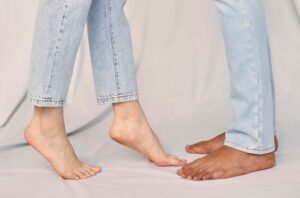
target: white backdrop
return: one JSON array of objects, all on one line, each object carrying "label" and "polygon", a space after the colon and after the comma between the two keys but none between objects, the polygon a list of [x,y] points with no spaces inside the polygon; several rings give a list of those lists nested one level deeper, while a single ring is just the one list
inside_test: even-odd
[{"label": "white backdrop", "polygon": [[[274,71],[277,95],[277,129],[281,145],[277,154],[278,164],[274,169],[226,180],[207,182],[194,182],[182,180],[175,175],[176,168],[158,168],[147,162],[133,152],[111,141],[108,137],[108,131],[111,121],[110,107],[96,105],[86,34],[84,37],[79,51],[69,92],[68,103],[66,107],[66,122],[71,140],[79,156],[83,161],[94,164],[100,164],[104,169],[103,173],[89,180],[77,182],[61,180],[51,168],[32,148],[25,144],[22,132],[31,115],[32,107],[24,101],[29,69],[29,60],[35,17],[38,1],[0,0],[0,127],[0,198],[31,197],[44,198],[56,196],[64,198],[85,197],[91,198],[102,196],[111,198],[118,197],[168,197],[172,198],[181,197],[279,197],[300,198],[300,157],[300,122],[300,79],[300,0],[265,0],[273,55]],[[232,112],[229,100],[229,79],[222,35],[216,10],[210,0],[128,0],[126,10],[132,30],[133,43],[138,72],[138,77],[141,102],[150,121],[167,150],[190,160],[200,156],[187,155],[184,151],[184,144],[211,137],[225,130],[231,118]]]}]

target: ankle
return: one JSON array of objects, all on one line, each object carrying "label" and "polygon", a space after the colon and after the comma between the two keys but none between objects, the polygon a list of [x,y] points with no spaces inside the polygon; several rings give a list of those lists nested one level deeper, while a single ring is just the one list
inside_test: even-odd
[{"label": "ankle", "polygon": [[30,123],[28,125],[25,130],[25,132],[38,133],[56,133],[62,130],[64,130],[65,126],[64,128],[63,120],[62,122],[56,122],[51,119],[43,118],[42,119],[36,120],[37,119],[32,119]]},{"label": "ankle", "polygon": [[141,116],[143,113],[142,109],[138,101],[131,101],[133,102],[128,102],[113,104],[113,110],[114,116],[118,118],[122,118],[124,119],[134,117]]}]

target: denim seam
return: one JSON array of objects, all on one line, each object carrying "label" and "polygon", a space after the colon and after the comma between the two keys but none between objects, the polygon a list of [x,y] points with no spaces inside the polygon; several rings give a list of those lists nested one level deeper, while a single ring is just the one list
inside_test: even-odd
[{"label": "denim seam", "polygon": [[54,69],[56,62],[56,57],[59,51],[59,46],[60,48],[61,41],[63,38],[65,26],[68,23],[66,23],[68,11],[68,0],[65,0],[64,3],[64,7],[62,15],[62,20],[60,25],[59,32],[57,39],[55,43],[55,48],[53,49],[54,51],[53,56],[53,60],[51,68],[50,77],[47,88],[45,89],[46,93],[48,93],[50,89],[52,80],[53,79],[53,75]]},{"label": "denim seam", "polygon": [[113,18],[112,13],[112,4],[111,0],[107,0],[108,12],[109,25],[110,35],[112,49],[113,59],[113,64],[115,76],[115,80],[117,91],[117,95],[119,95],[120,89],[119,75],[118,66],[119,66],[118,59],[117,48],[116,46],[117,44],[114,32]]},{"label": "denim seam", "polygon": [[255,127],[256,132],[256,136],[257,144],[259,144],[260,139],[259,135],[261,118],[260,114],[261,110],[261,104],[260,97],[261,99],[260,92],[259,83],[258,72],[257,63],[255,57],[253,42],[253,37],[252,39],[253,34],[253,30],[251,28],[251,22],[249,18],[249,14],[244,6],[245,4],[245,0],[242,0],[242,10],[244,10],[244,22],[247,23],[245,26],[246,33],[249,34],[248,42],[249,52],[249,56],[252,74],[254,84],[256,87],[257,91],[257,95],[255,99],[255,100],[257,103],[257,108],[255,112],[252,113],[256,115],[254,118],[253,123]]},{"label": "denim seam", "polygon": [[52,97],[39,97],[41,96],[36,97],[29,95],[26,96],[35,100],[49,100],[47,99],[53,100],[57,100],[55,101],[61,100],[65,100],[65,98],[63,97],[56,97],[58,98]]},{"label": "denim seam", "polygon": [[262,148],[250,148],[242,145],[231,140],[226,139],[224,143],[224,145],[235,148],[236,149],[249,153],[262,154],[264,154],[272,152],[275,150],[275,145],[270,146],[272,147]]},{"label": "denim seam", "polygon": [[139,94],[135,93],[130,93],[128,94],[124,94],[114,95],[110,95],[97,97],[97,99],[104,99],[114,97],[122,97],[131,96],[135,96]]},{"label": "denim seam", "polygon": [[[268,54],[271,67],[270,69],[271,75],[272,90],[273,106],[273,124],[274,130],[276,129],[276,95],[275,97],[276,90],[275,92],[274,77],[272,63],[271,51],[269,41],[269,36],[267,33],[268,45]],[[276,132],[275,130],[274,133],[275,135],[276,133]]]},{"label": "denim seam", "polygon": [[108,96],[97,98],[97,102],[100,104],[104,104],[110,102],[114,103],[130,101],[138,100],[138,94],[134,93],[134,94],[121,95],[113,96]]},{"label": "denim seam", "polygon": [[65,101],[65,98],[42,98],[38,97],[40,98],[33,97],[29,95],[27,95],[27,98],[30,103],[36,105],[41,105],[39,104],[46,105],[53,105],[57,106],[57,105],[61,106],[64,105]]}]

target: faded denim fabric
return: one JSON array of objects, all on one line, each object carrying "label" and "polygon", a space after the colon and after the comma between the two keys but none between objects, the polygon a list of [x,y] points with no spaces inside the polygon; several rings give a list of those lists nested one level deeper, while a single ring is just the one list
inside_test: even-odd
[{"label": "faded denim fabric", "polygon": [[275,151],[274,141],[275,131],[275,98],[273,78],[268,35],[267,30],[264,8],[262,0],[213,0],[216,6],[220,15],[221,22],[223,30],[228,60],[230,68],[231,86],[231,99],[234,111],[234,119],[230,125],[226,134],[225,145],[229,146],[248,153],[259,154],[265,154]]},{"label": "faded denim fabric", "polygon": [[123,10],[126,0],[41,0],[39,6],[32,52],[30,77],[27,96],[28,101],[36,106],[51,107],[58,107],[64,105],[70,81],[77,52],[86,22],[88,26],[88,30],[96,91],[97,100],[99,104],[124,102],[138,99],[138,93],[136,79],[136,70],[133,58],[129,26]]}]

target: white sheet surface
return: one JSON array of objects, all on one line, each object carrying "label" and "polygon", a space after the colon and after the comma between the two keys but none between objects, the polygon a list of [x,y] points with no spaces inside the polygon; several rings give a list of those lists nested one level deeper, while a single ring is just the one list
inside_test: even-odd
[{"label": "white sheet surface", "polygon": [[[115,198],[145,198],[161,197],[165,198],[214,197],[298,198],[300,197],[300,122],[300,90],[299,86],[300,68],[300,0],[265,0],[272,47],[277,96],[277,129],[281,147],[277,153],[277,165],[274,169],[225,180],[202,182],[194,182],[183,180],[175,174],[177,168],[158,168],[146,161],[135,153],[111,141],[108,137],[108,132],[111,121],[110,107],[96,104],[86,35],[80,48],[69,93],[65,116],[70,138],[81,160],[93,164],[100,164],[103,168],[103,173],[85,181],[63,181],[41,157],[25,143],[22,132],[31,115],[32,107],[24,101],[29,68],[29,61],[34,19],[38,1],[0,0],[0,126],[0,198],[46,198],[50,197],[69,198],[92,198],[96,197]],[[184,152],[184,145],[193,142],[211,137],[225,130],[231,118],[232,113],[229,101],[229,84],[228,71],[221,31],[216,11],[210,0],[129,0],[126,9],[132,29],[135,58],[138,68],[138,77],[141,102],[152,125],[167,150],[189,160],[196,159],[199,155],[189,155]]]}]

